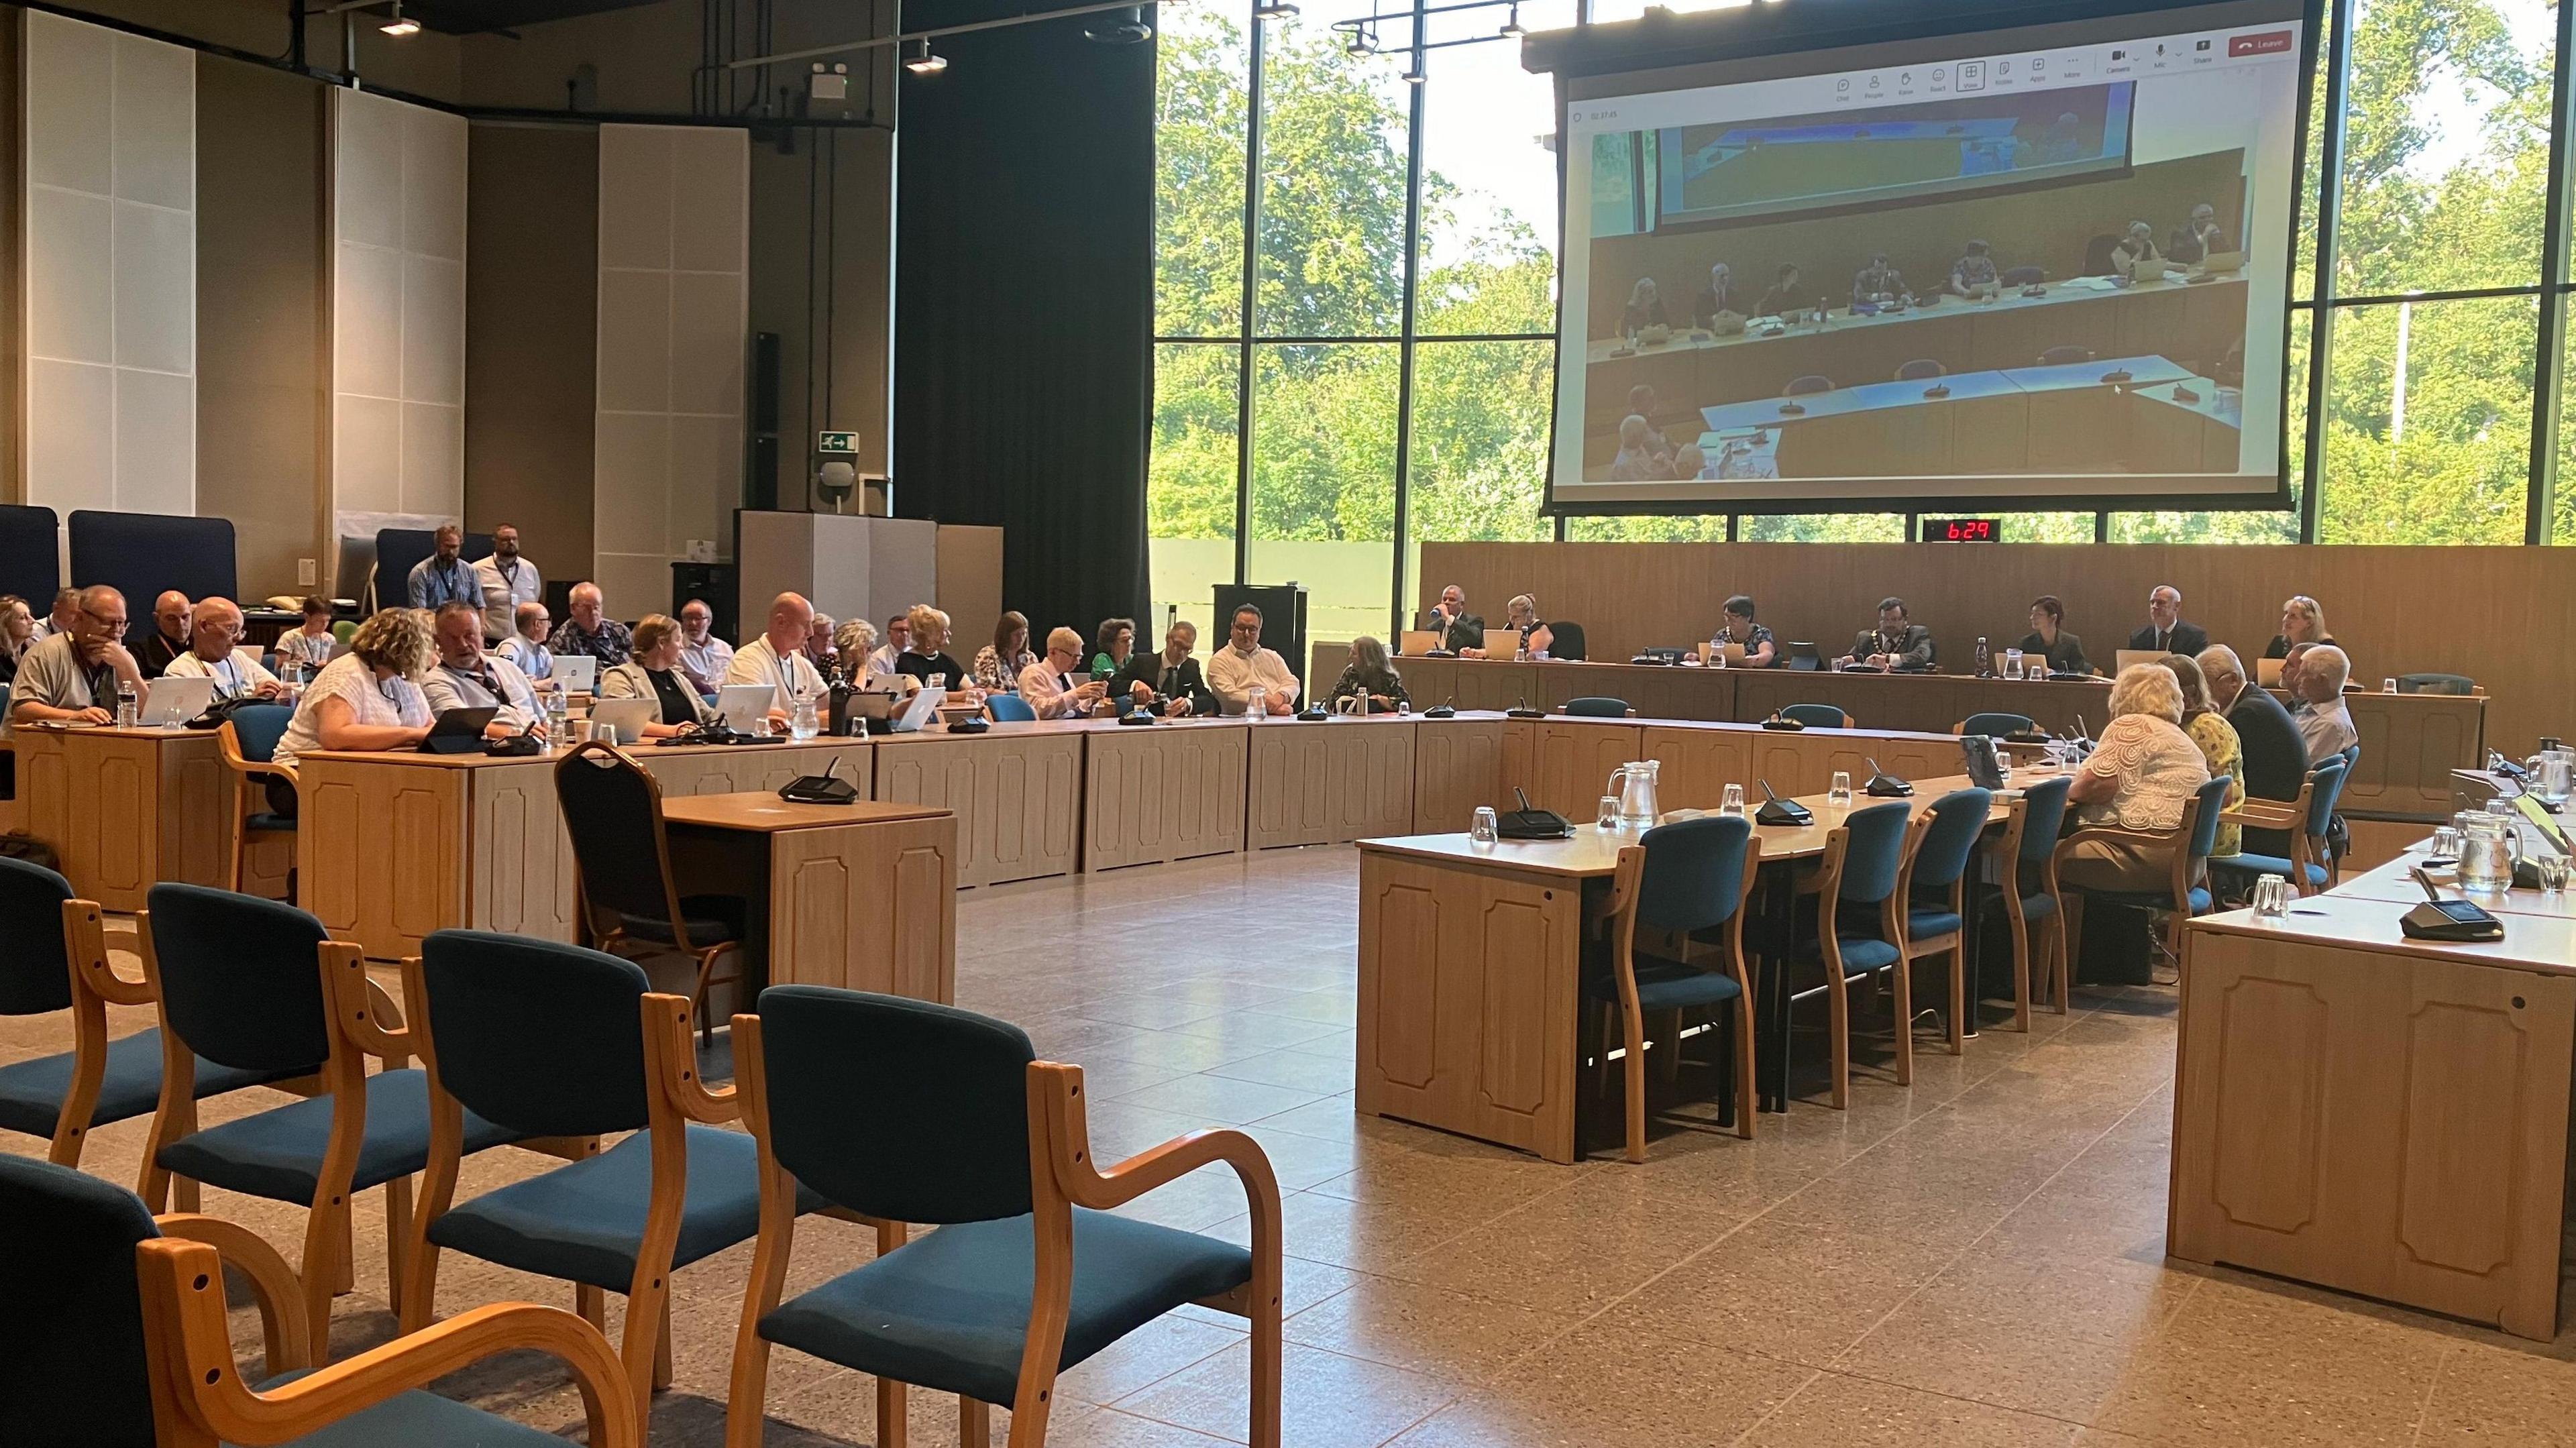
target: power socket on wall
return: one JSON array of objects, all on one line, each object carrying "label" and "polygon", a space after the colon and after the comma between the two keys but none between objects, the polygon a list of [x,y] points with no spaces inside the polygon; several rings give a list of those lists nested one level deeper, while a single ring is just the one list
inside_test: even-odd
[{"label": "power socket on wall", "polygon": [[309,587],[317,586],[318,581],[318,564],[315,558],[299,558],[298,563],[298,586]]}]

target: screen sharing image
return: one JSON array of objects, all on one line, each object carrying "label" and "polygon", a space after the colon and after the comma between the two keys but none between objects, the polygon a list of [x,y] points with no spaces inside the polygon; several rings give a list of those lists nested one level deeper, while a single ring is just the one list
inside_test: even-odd
[{"label": "screen sharing image", "polygon": [[1806,54],[1761,69],[1731,61],[1569,83],[1566,250],[1552,498],[1581,506],[1791,505],[1877,499],[2276,495],[2281,487],[2282,354],[2299,100],[2299,6],[2260,1]]}]

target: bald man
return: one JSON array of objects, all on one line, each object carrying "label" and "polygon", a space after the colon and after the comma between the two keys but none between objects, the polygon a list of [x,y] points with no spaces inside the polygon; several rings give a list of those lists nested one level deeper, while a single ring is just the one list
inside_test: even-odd
[{"label": "bald man", "polygon": [[2149,623],[2131,634],[2127,646],[2130,650],[2146,650],[2196,656],[2211,645],[2204,629],[2181,618],[2182,596],[2178,589],[2167,583],[2152,588],[2148,602]]},{"label": "bald man", "polygon": [[128,625],[126,602],[119,590],[101,585],[83,590],[78,601],[79,610],[69,631],[48,636],[22,656],[12,689],[6,723],[8,731],[33,722],[112,724],[118,684],[130,685],[139,701],[146,685],[133,657],[122,642]]},{"label": "bald man", "polygon": [[155,602],[151,628],[147,631],[138,630],[126,640],[142,676],[146,680],[159,677],[171,663],[189,651],[192,604],[187,595],[177,590],[168,590],[159,595]]},{"label": "bald man", "polygon": [[783,724],[796,697],[817,697],[825,692],[824,680],[803,651],[814,626],[815,611],[809,601],[799,594],[788,592],[778,595],[770,606],[764,635],[742,645],[734,654],[722,681],[728,685],[770,684],[774,689],[770,711],[771,721]]},{"label": "bald man", "polygon": [[593,581],[575,584],[569,595],[569,618],[553,631],[552,647],[556,656],[583,655],[598,659],[603,669],[628,662],[632,655],[632,633],[627,625],[605,617],[603,593]]},{"label": "bald man", "polygon": [[247,698],[266,699],[281,695],[284,685],[262,665],[255,652],[237,645],[244,628],[243,612],[232,601],[219,597],[210,597],[196,604],[190,618],[191,651],[172,661],[164,671],[164,677],[206,677],[215,680],[214,696],[218,701]]}]

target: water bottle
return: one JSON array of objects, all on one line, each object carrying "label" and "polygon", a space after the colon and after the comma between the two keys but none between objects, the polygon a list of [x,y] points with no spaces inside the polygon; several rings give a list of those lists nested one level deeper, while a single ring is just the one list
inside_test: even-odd
[{"label": "water bottle", "polygon": [[800,690],[797,694],[790,727],[791,737],[800,742],[812,740],[820,731],[814,699],[810,693]]},{"label": "water bottle", "polygon": [[1981,636],[1976,640],[1975,651],[1976,675],[1981,678],[1995,677],[1987,637]]},{"label": "water bottle", "polygon": [[136,691],[132,681],[120,679],[117,688],[116,727],[131,729],[139,724],[139,709]]},{"label": "water bottle", "polygon": [[547,692],[544,701],[548,736],[558,747],[567,747],[570,742],[568,699],[562,689],[558,688]]},{"label": "water bottle", "polygon": [[1245,715],[1249,719],[1259,720],[1267,717],[1267,687],[1255,684],[1250,688]]}]

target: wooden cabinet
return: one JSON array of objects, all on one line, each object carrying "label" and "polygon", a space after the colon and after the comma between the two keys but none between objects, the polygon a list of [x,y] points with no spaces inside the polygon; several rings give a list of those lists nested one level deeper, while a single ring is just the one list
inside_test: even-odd
[{"label": "wooden cabinet", "polygon": [[300,762],[300,891],[303,905],[337,938],[359,943],[371,959],[397,959],[417,953],[422,939],[439,929],[457,927],[495,930],[563,941],[575,939],[574,865],[553,784],[551,758],[511,759],[407,754],[310,754]]},{"label": "wooden cabinet", "polygon": [[[29,729],[13,733],[20,815],[25,833],[51,846],[76,893],[114,911],[141,911],[153,884],[165,881],[221,886],[228,881],[234,777],[223,764],[214,732],[197,730]],[[246,865],[245,889],[255,894],[282,896],[294,853],[285,841],[270,840],[253,847]]]}]

